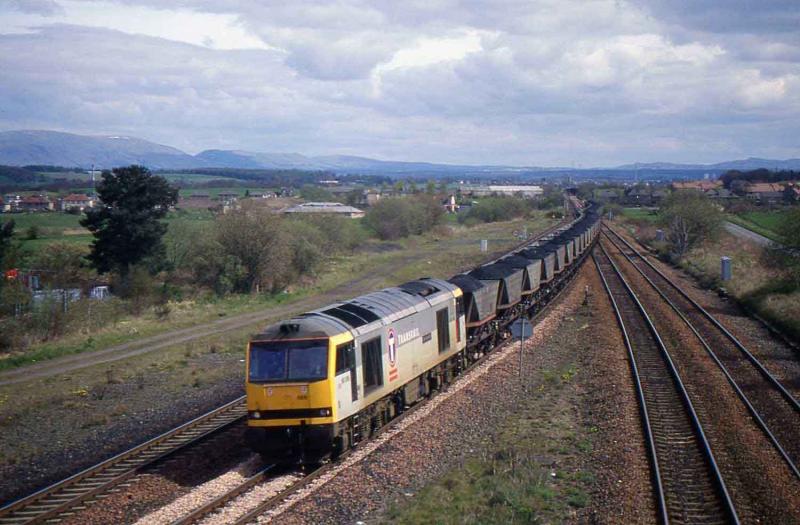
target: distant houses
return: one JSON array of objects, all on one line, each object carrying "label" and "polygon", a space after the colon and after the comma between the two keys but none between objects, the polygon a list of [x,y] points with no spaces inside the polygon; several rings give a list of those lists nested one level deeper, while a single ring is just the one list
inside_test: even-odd
[{"label": "distant houses", "polygon": [[19,200],[17,205],[19,211],[26,212],[31,212],[52,211],[55,207],[54,202],[45,195],[29,195],[31,196],[26,196]]},{"label": "distant houses", "polygon": [[720,180],[692,180],[690,181],[676,181],[671,184],[671,188],[675,191],[688,190],[699,191],[705,193],[709,191],[718,189],[723,187],[723,182]]},{"label": "distant houses", "polygon": [[94,199],[84,194],[71,194],[61,199],[59,207],[61,211],[79,210],[81,213],[87,208],[91,208],[94,204]]},{"label": "distant houses", "polygon": [[60,211],[67,212],[75,210],[82,212],[86,209],[92,207],[96,202],[94,198],[84,194],[70,194],[62,198],[52,198],[44,194],[28,195],[24,195],[6,194],[0,198],[0,212],[6,213],[39,212]]},{"label": "distant houses", "polygon": [[782,201],[784,198],[785,185],[778,183],[748,183],[743,186],[742,191],[745,197],[749,199],[769,203],[776,203]]},{"label": "distant houses", "polygon": [[537,185],[473,185],[465,184],[460,187],[461,194],[465,196],[474,197],[485,197],[495,195],[500,195],[511,196],[518,195],[527,198],[532,198],[543,195],[544,191],[542,187]]}]

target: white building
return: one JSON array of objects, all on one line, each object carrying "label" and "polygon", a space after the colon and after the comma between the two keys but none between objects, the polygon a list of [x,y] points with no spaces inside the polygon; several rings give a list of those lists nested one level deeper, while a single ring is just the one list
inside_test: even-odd
[{"label": "white building", "polygon": [[364,216],[365,212],[357,208],[339,203],[331,202],[309,202],[285,209],[282,213],[293,214],[301,213],[330,214],[345,216],[351,218],[359,218]]},{"label": "white building", "polygon": [[461,193],[475,197],[481,197],[495,195],[520,195],[527,198],[532,198],[543,194],[543,187],[535,185],[461,185]]}]

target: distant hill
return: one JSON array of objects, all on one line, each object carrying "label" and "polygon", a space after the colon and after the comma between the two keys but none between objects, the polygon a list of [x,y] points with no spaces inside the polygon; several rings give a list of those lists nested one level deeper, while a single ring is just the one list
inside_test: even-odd
[{"label": "distant hill", "polygon": [[652,163],[639,163],[617,166],[616,169],[625,170],[703,170],[715,171],[738,170],[750,170],[762,168],[773,170],[795,170],[800,169],[800,159],[777,160],[773,159],[755,158],[750,158],[723,162],[711,164],[681,164],[660,162]]},{"label": "distant hill", "polygon": [[76,166],[89,169],[92,165],[104,168],[132,164],[142,164],[154,169],[173,169],[203,167],[202,161],[177,149],[136,138],[121,136],[86,136],[50,131],[9,131],[0,133],[0,164],[17,166],[38,165]]},{"label": "distant hill", "polygon": [[778,160],[751,158],[712,164],[638,163],[611,168],[587,170],[563,168],[520,167],[491,165],[457,165],[420,162],[386,161],[363,157],[342,155],[308,156],[297,153],[271,153],[234,150],[209,149],[196,155],[191,155],[175,148],[132,137],[120,136],[87,136],[51,131],[0,131],[0,165],[20,166],[33,165],[72,166],[88,169],[92,166],[103,169],[132,164],[142,164],[154,170],[179,170],[203,168],[323,170],[343,173],[395,175],[425,177],[447,176],[508,177],[517,175],[542,176],[558,175],[564,172],[590,174],[645,170],[651,173],[662,172],[669,178],[683,171],[698,171],[721,172],[729,169],[750,170],[759,168],[780,169],[800,169],[800,159]]}]

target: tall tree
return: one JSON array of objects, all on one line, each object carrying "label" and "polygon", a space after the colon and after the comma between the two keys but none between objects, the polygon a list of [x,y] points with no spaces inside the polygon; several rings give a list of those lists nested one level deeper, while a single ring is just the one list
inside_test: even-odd
[{"label": "tall tree", "polygon": [[88,259],[100,274],[115,270],[125,279],[133,266],[147,260],[154,268],[163,261],[165,253],[162,238],[168,228],[162,221],[171,206],[177,202],[178,190],[167,182],[163,177],[154,175],[144,166],[133,165],[103,172],[101,181],[97,187],[97,193],[101,202],[100,206],[87,211],[86,216],[81,222],[95,237]]},{"label": "tall tree", "polygon": [[13,238],[15,223],[12,219],[1,224],[0,225],[0,271],[6,270],[6,258],[11,251],[13,246]]}]

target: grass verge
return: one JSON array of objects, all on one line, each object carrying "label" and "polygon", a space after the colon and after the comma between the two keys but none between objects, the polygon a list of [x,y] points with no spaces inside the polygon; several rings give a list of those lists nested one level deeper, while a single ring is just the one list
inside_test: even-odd
[{"label": "grass verge", "polygon": [[574,515],[575,511],[589,505],[594,474],[588,470],[577,467],[570,457],[586,453],[592,448],[588,429],[581,428],[574,411],[570,409],[572,383],[578,370],[574,363],[558,368],[537,371],[539,385],[521,402],[517,411],[498,428],[489,445],[463,464],[427,486],[409,502],[401,506],[393,505],[386,514],[386,522],[396,524],[434,523],[438,524],[549,523],[560,522]]}]

